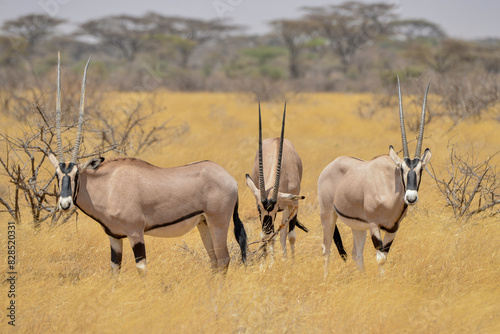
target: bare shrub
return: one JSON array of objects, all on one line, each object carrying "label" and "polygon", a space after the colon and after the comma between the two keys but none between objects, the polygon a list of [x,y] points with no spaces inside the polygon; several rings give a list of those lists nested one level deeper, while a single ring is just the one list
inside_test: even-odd
[{"label": "bare shrub", "polygon": [[[49,124],[47,115],[41,107],[37,105],[35,109],[39,117],[34,123],[28,122],[28,126],[21,135],[9,136],[4,134],[0,135],[0,141],[6,147],[5,158],[0,158],[0,169],[12,185],[10,189],[0,194],[0,203],[18,224],[21,220],[21,206],[28,206],[34,226],[38,227],[49,218],[53,224],[61,217],[61,213],[57,214],[57,193],[53,182],[55,174],[47,170],[45,161],[51,151],[55,136],[55,126]],[[76,127],[76,123],[69,126],[65,126],[62,130],[66,132]],[[71,144],[63,147],[63,152],[68,153],[72,149]],[[76,210],[72,210],[62,221],[67,221]],[[104,153],[100,149],[91,153],[90,156]]]},{"label": "bare shrub", "polygon": [[439,77],[435,86],[434,92],[441,97],[439,114],[448,116],[456,123],[467,118],[479,118],[491,107],[498,103],[500,98],[500,92],[496,76],[483,73],[479,73],[466,76],[458,75],[448,75]]},{"label": "bare shrub", "polygon": [[447,206],[452,208],[455,217],[463,217],[468,218],[474,215],[485,212],[489,216],[493,216],[500,213],[500,176],[492,162],[493,159],[500,151],[482,160],[474,152],[470,153],[462,153],[455,143],[454,145],[448,145],[449,157],[447,164],[446,170],[448,174],[445,176],[437,176],[433,168],[431,176],[433,177],[439,190],[446,200]]},{"label": "bare shrub", "polygon": [[117,107],[95,110],[91,116],[91,131],[96,134],[101,143],[101,147],[111,146],[115,147],[115,151],[119,152],[125,155],[136,156],[144,152],[148,149],[156,145],[167,143],[169,139],[176,138],[183,135],[189,131],[189,125],[185,124],[178,126],[169,126],[170,118],[151,125],[156,117],[164,111],[165,107],[159,106],[155,101],[155,96],[144,101],[134,101]]}]

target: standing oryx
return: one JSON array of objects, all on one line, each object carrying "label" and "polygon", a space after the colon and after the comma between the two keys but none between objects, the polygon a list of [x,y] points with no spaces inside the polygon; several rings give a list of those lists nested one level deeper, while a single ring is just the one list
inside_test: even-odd
[{"label": "standing oryx", "polygon": [[123,238],[128,237],[134,253],[137,268],[141,274],[146,272],[146,254],[144,240],[145,234],[161,237],[178,237],[197,227],[214,269],[226,270],[230,260],[227,245],[227,237],[231,216],[233,217],[235,236],[241,249],[243,262],[246,260],[246,234],[242,223],[238,215],[238,189],[236,181],[223,168],[212,162],[204,161],[173,168],[159,168],[141,160],[130,158],[119,158],[104,162],[104,158],[96,158],[84,163],[77,163],[77,159],[82,135],[85,89],[85,81],[88,63],[85,68],[82,87],[77,137],[70,162],[65,162],[63,154],[60,123],[60,59],[58,65],[57,113],[57,146],[59,161],[52,152],[48,157],[55,168],[60,190],[59,207],[64,210],[70,210],[74,203],[86,214],[101,224],[109,238],[111,246],[111,265],[113,272],[119,272],[122,260]]},{"label": "standing oryx", "polygon": [[[404,123],[400,85],[398,76],[399,106],[400,122],[404,159],[399,158],[393,147],[389,147],[389,155],[378,156],[369,161],[348,157],[340,157],[336,159],[325,168],[318,179],[318,194],[321,218],[324,233],[323,252],[325,259],[325,270],[329,262],[332,236],[340,254],[345,259],[345,253],[336,224],[337,216],[352,229],[353,237],[353,257],[359,269],[363,270],[363,250],[366,238],[366,231],[369,230],[377,254],[376,256],[378,264],[384,264],[391,245],[395,237],[401,221],[406,214],[408,205],[416,204],[418,198],[417,193],[424,168],[431,158],[431,153],[428,148],[421,155],[421,150],[424,130],[427,94],[430,82],[427,86],[423,102],[419,135],[414,159],[410,158]],[[381,229],[386,232],[382,242]]]},{"label": "standing oryx", "polygon": [[[259,102],[259,148],[256,155],[252,173],[252,177],[246,174],[246,183],[256,198],[262,229],[261,237],[263,241],[268,239],[274,232],[274,222],[277,212],[283,211],[283,225],[289,221],[288,232],[286,226],[281,230],[280,234],[283,256],[287,258],[286,243],[286,236],[288,235],[292,256],[294,256],[294,249],[296,237],[295,226],[308,231],[297,219],[298,201],[305,196],[299,196],[302,173],[302,162],[291,141],[284,138],[284,131],[286,111],[286,104],[285,102],[282,124],[281,137],[262,140],[262,130],[261,111]],[[270,253],[274,253],[274,237],[270,243]],[[267,244],[263,251],[267,255]],[[257,185],[252,181],[257,179],[259,181]]]}]

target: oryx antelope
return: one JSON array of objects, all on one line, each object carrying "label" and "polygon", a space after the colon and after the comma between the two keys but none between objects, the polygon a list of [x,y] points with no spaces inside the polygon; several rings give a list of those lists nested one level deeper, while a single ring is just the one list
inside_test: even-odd
[{"label": "oryx antelope", "polygon": [[[389,148],[389,154],[376,157],[369,161],[348,157],[340,157],[336,159],[325,168],[318,179],[318,194],[321,218],[324,233],[323,248],[323,253],[325,257],[325,270],[327,270],[330,256],[330,250],[333,237],[340,254],[345,261],[346,256],[336,224],[337,216],[352,229],[353,237],[353,257],[359,269],[364,270],[363,253],[367,230],[370,231],[372,241],[376,251],[377,262],[381,265],[386,262],[387,256],[402,220],[406,214],[408,206],[416,203],[423,170],[431,158],[431,151],[427,148],[421,156],[421,150],[424,131],[427,95],[430,81],[427,86],[424,97],[418,138],[414,159],[410,158],[405,128],[400,85],[398,76],[399,112],[403,151],[403,159],[399,158],[391,144]],[[382,241],[381,230],[385,230],[385,235]]]},{"label": "oryx antelope", "polygon": [[63,210],[69,210],[75,205],[82,211],[100,224],[109,237],[111,248],[111,268],[114,273],[118,273],[121,268],[123,239],[128,237],[134,253],[137,268],[141,274],[146,272],[146,253],[144,239],[144,234],[161,237],[175,237],[182,236],[196,226],[209,256],[212,268],[226,272],[230,259],[227,246],[227,237],[231,216],[234,223],[234,233],[242,252],[242,261],[246,260],[246,234],[242,223],[238,215],[238,189],[236,181],[221,167],[209,160],[173,168],[160,168],[141,160],[130,158],[119,158],[104,162],[104,158],[95,158],[82,164],[77,162],[82,135],[86,76],[88,64],[86,65],[83,78],[77,135],[70,162],[64,160],[61,136],[60,81],[60,59],[58,65],[56,122],[58,159],[51,152],[48,157],[56,170],[60,193],[58,205]]},{"label": "oryx antelope", "polygon": [[[297,220],[298,206],[298,200],[305,198],[299,195],[302,175],[302,162],[291,141],[284,138],[284,132],[286,112],[286,104],[285,102],[280,138],[269,138],[262,141],[262,128],[261,111],[259,102],[259,147],[256,155],[252,173],[252,177],[246,174],[246,183],[255,196],[262,228],[261,237],[263,241],[268,239],[274,233],[274,223],[277,213],[283,211],[283,222],[285,226],[280,232],[280,238],[284,257],[287,258],[286,241],[287,234],[290,243],[291,253],[293,257],[296,238],[295,227],[296,226],[307,232],[308,230]],[[270,254],[274,254],[274,238],[269,242]],[[267,244],[264,248],[264,254],[267,254]],[[257,185],[253,180],[259,180]]]}]

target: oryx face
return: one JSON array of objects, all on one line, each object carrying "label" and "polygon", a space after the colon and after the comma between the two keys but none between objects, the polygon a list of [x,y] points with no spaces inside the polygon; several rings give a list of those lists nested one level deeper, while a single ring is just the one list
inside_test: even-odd
[{"label": "oryx face", "polygon": [[262,227],[262,231],[266,234],[274,233],[274,222],[280,206],[284,207],[290,205],[297,204],[297,201],[306,198],[303,196],[286,193],[278,192],[277,191],[276,200],[267,197],[267,193],[265,191],[261,192],[255,185],[251,177],[247,173],[246,178],[246,184],[253,193],[256,199],[257,207]]},{"label": "oryx face", "polygon": [[270,234],[270,233],[274,232],[274,222],[279,206],[274,201],[265,199],[263,202],[259,201],[257,203],[257,208],[259,212],[259,215],[262,227],[262,231],[266,234]]},{"label": "oryx face", "polygon": [[79,175],[87,169],[96,169],[105,159],[101,157],[92,159],[83,164],[73,163],[75,162],[59,162],[55,155],[49,153],[49,159],[56,170],[56,176],[58,181],[59,191],[59,200],[58,202],[59,208],[66,211],[71,209],[76,201],[79,188]]},{"label": "oryx face", "polygon": [[50,159],[52,163],[56,169],[56,176],[58,181],[59,191],[59,199],[58,203],[60,209],[65,210],[70,210],[73,206],[76,199],[78,188],[78,181],[79,173],[77,164],[71,162],[69,163],[59,163],[55,157],[56,156],[51,155]]},{"label": "oryx face", "polygon": [[408,158],[400,159],[394,151],[394,150],[391,146],[390,151],[390,155],[400,170],[403,185],[404,189],[404,200],[407,205],[411,205],[416,204],[418,197],[418,191],[420,184],[423,170],[424,170],[431,157],[431,153],[429,149],[425,150],[423,155],[419,158],[416,157],[413,159]]}]

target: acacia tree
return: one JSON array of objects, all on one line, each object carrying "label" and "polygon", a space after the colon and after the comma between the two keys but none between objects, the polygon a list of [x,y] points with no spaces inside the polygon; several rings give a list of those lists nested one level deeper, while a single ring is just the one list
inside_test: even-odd
[{"label": "acacia tree", "polygon": [[342,71],[346,73],[356,52],[362,47],[379,36],[383,34],[389,33],[389,23],[394,17],[393,10],[394,4],[380,3],[367,4],[355,1],[351,1],[336,5],[332,5],[325,7],[305,7],[302,9],[306,11],[305,19],[308,19],[318,34],[328,41],[328,45],[334,53],[338,55],[341,61],[342,67]]},{"label": "acacia tree", "polygon": [[47,15],[39,14],[29,14],[31,15],[22,16],[16,19],[7,21],[3,24],[2,29],[6,34],[13,38],[17,38],[26,43],[26,50],[28,55],[32,53],[35,46],[41,41],[51,34],[57,26],[65,22],[65,20],[51,17]]},{"label": "acacia tree", "polygon": [[182,68],[188,68],[189,61],[195,49],[208,41],[222,37],[226,33],[239,29],[239,26],[229,24],[217,19],[211,20],[205,20],[188,18],[174,17],[164,17],[164,20],[168,21],[170,30],[167,32],[172,37],[171,41],[173,45],[179,52],[181,59],[180,64]]},{"label": "acacia tree", "polygon": [[80,35],[89,35],[95,37],[100,41],[102,45],[113,45],[119,49],[127,61],[132,62],[136,57],[137,53],[141,51],[148,43],[150,34],[154,31],[156,23],[149,15],[142,17],[137,17],[124,15],[106,17],[101,19],[88,21],[80,25]]},{"label": "acacia tree", "polygon": [[446,34],[443,30],[439,25],[429,21],[422,19],[408,19],[406,20],[396,20],[390,23],[390,27],[393,34],[403,36],[407,41],[411,41],[420,38],[427,38],[442,39],[446,37]]},{"label": "acacia tree", "polygon": [[300,59],[301,51],[306,47],[308,42],[311,38],[311,26],[308,21],[299,19],[297,20],[287,20],[283,19],[270,22],[276,32],[281,38],[285,46],[288,50],[289,64],[289,72],[291,78],[296,79],[300,77],[302,73]]}]

